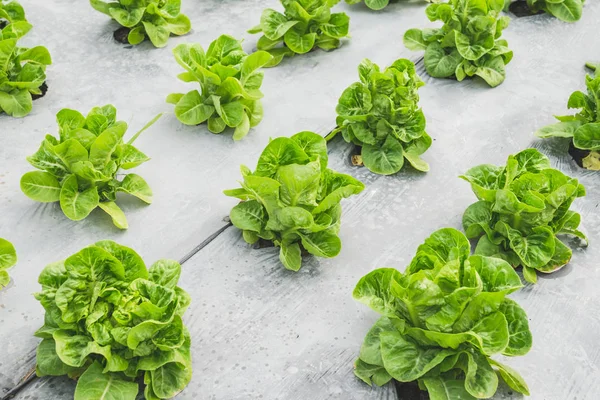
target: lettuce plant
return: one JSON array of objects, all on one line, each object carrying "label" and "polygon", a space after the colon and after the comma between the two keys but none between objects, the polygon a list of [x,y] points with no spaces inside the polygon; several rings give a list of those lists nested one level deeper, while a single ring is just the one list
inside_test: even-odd
[{"label": "lettuce plant", "polygon": [[46,80],[46,66],[52,63],[51,57],[47,49],[41,45],[31,48],[18,47],[18,39],[25,35],[32,27],[25,19],[23,8],[16,2],[0,3],[0,61],[0,111],[15,117],[24,117],[32,111],[32,95],[44,95],[41,88]]},{"label": "lettuce plant", "polygon": [[17,255],[14,246],[8,241],[0,237],[0,289],[7,285],[10,280],[7,270],[16,264],[17,260]]},{"label": "lettuce plant", "polygon": [[378,66],[365,58],[358,67],[360,81],[352,84],[341,95],[336,109],[338,114],[337,121],[338,127],[328,138],[340,131],[346,141],[362,147],[362,161],[367,168],[375,173],[387,175],[398,172],[404,164],[404,158],[417,170],[428,171],[430,167],[419,156],[429,148],[432,142],[430,137],[425,131],[426,120],[422,111],[418,106],[419,97],[417,91],[424,84],[417,74],[413,63],[405,58],[397,60],[382,72]]},{"label": "lettuce plant", "polygon": [[424,65],[429,75],[436,78],[454,78],[460,81],[468,77],[478,76],[482,78],[493,88],[499,85],[505,80],[505,66],[512,60],[513,52],[509,50],[507,41],[500,38],[503,30],[509,25],[510,17],[500,16],[504,5],[504,0],[451,0],[447,3],[429,5],[426,10],[427,17],[432,21],[441,21],[445,24],[441,28],[429,29],[409,29],[404,36],[404,45],[411,50],[425,50]]},{"label": "lettuce plant", "polygon": [[[373,10],[380,10],[388,6],[390,0],[364,0],[365,5],[369,8]],[[362,0],[345,0],[347,4],[353,5],[354,4],[358,4],[364,1]]]},{"label": "lettuce plant", "polygon": [[36,153],[27,158],[30,164],[41,171],[29,172],[23,175],[20,183],[23,193],[33,200],[46,203],[58,201],[63,212],[70,220],[79,221],[88,216],[97,206],[110,215],[114,224],[123,230],[129,227],[123,211],[115,204],[117,192],[124,192],[134,196],[148,204],[152,203],[152,191],[144,179],[137,174],[126,174],[121,180],[117,179],[117,174],[121,168],[127,170],[134,168],[150,159],[133,145],[134,140],[158,119],[159,115],[125,143],[123,137],[127,129],[126,122],[116,120],[116,109],[111,105],[93,108],[86,117],[74,110],[64,109],[57,114],[57,121],[59,128],[59,138],[47,134]]},{"label": "lettuce plant", "polygon": [[127,38],[130,44],[136,45],[144,41],[147,36],[155,47],[165,47],[171,34],[178,35],[183,35],[191,31],[191,23],[187,16],[180,13],[181,0],[119,0],[108,2],[101,0],[89,0],[93,8],[107,15],[129,30]]},{"label": "lettuce plant", "polygon": [[209,131],[221,134],[227,127],[235,128],[233,139],[238,140],[246,136],[250,128],[259,124],[263,116],[263,109],[260,100],[263,96],[260,90],[264,73],[257,70],[272,60],[272,56],[267,52],[259,51],[249,55],[244,52],[239,41],[229,35],[223,35],[211,43],[206,54],[200,44],[180,44],[174,50],[175,60],[187,71],[179,75],[180,79],[186,82],[198,82],[201,91],[193,90],[185,94],[177,93],[168,96],[167,102],[175,105],[175,114],[179,121],[187,125],[197,125],[207,121]]},{"label": "lettuce plant", "polygon": [[519,276],[509,264],[501,259],[475,255],[470,257],[470,244],[466,237],[456,229],[446,228],[435,232],[418,247],[416,255],[404,273],[388,268],[377,269],[363,277],[358,283],[353,293],[354,298],[382,315],[367,334],[355,365],[355,374],[368,384],[384,385],[393,378],[401,382],[417,381],[421,389],[428,391],[430,400],[490,398],[497,391],[499,376],[516,392],[529,395],[527,384],[515,370],[491,358],[495,355],[518,356],[526,354],[531,349],[532,339],[525,311],[515,302],[506,296],[522,287]]},{"label": "lettuce plant", "polygon": [[[589,152],[588,156],[581,160],[585,168],[593,170],[600,170],[600,73],[595,78],[587,74],[586,78],[587,94],[580,91],[575,91],[569,98],[567,106],[571,109],[580,109],[580,112],[574,115],[562,116],[556,117],[560,122],[542,128],[536,132],[537,136],[543,138],[555,137],[572,138],[574,147],[578,149],[585,150]],[[588,63],[588,65],[591,69],[595,69],[594,64]]]},{"label": "lettuce plant", "polygon": [[533,14],[543,11],[565,22],[575,22],[581,19],[585,0],[526,0],[527,5]]},{"label": "lettuce plant", "polygon": [[568,263],[572,255],[571,249],[558,239],[556,235],[573,235],[587,241],[586,237],[578,228],[581,218],[579,214],[569,209],[574,200],[585,195],[585,188],[578,181],[551,167],[548,158],[535,149],[527,149],[509,157],[504,167],[485,164],[470,169],[461,178],[469,182],[479,201],[468,207],[463,216],[463,226],[468,238],[479,240],[474,254],[503,258],[514,267],[522,266],[525,279],[535,284],[537,278],[536,272],[549,273],[559,269]]},{"label": "lettuce plant", "polygon": [[331,258],[336,256],[341,250],[341,241],[338,235],[342,210],[340,202],[343,198],[359,193],[364,189],[364,185],[353,177],[339,173],[327,168],[328,160],[326,142],[324,138],[314,133],[305,131],[288,138],[282,137],[272,140],[266,147],[259,158],[255,172],[251,172],[247,166],[241,166],[242,177],[241,188],[224,191],[226,195],[243,200],[231,210],[230,217],[232,224],[242,230],[245,241],[252,244],[261,239],[267,240],[280,247],[280,260],[286,268],[295,271],[300,270],[302,249],[315,256]]},{"label": "lettuce plant", "polygon": [[304,54],[314,49],[319,48],[328,51],[340,47],[342,38],[349,37],[349,17],[344,13],[331,13],[331,7],[340,1],[338,0],[280,0],[285,10],[283,14],[271,9],[265,9],[262,14],[260,24],[249,30],[251,34],[263,33],[257,44],[257,49],[267,51],[273,55],[273,60],[266,66],[271,67],[279,64],[285,56],[292,56],[296,54]]},{"label": "lettuce plant", "polygon": [[[373,10],[381,10],[388,6],[390,2],[393,2],[393,0],[345,0],[346,3],[351,5],[358,4],[364,1],[365,5],[369,8]],[[438,3],[442,1],[443,0],[425,0],[426,2],[431,3]]]},{"label": "lettuce plant", "polygon": [[26,20],[25,13],[23,8],[17,1],[13,0],[0,0],[0,29],[2,29],[8,25],[8,24],[20,22],[27,22]]},{"label": "lettuce plant", "polygon": [[87,247],[63,261],[50,264],[43,269],[38,280],[43,290],[34,296],[46,310],[44,324],[34,335],[43,339],[37,349],[37,376],[58,376],[67,375],[78,380],[74,396],[74,400],[94,400],[107,399],[132,400],[136,399],[141,381],[145,386],[144,395],[147,400],[172,398],[186,387],[192,376],[189,333],[181,319],[191,301],[190,296],[177,285],[181,271],[180,264],[171,260],[159,260],[148,269],[140,256],[131,249],[107,240]]}]

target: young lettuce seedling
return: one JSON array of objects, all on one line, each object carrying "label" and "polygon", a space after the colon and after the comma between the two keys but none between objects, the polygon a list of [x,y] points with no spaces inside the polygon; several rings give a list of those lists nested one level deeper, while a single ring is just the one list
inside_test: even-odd
[{"label": "young lettuce seedling", "polygon": [[263,33],[257,44],[257,49],[267,51],[273,55],[273,60],[265,67],[272,67],[278,65],[285,56],[292,56],[296,54],[304,54],[316,48],[320,48],[326,51],[332,50],[341,46],[341,39],[349,36],[349,17],[344,13],[331,13],[331,8],[340,0],[280,0],[285,9],[284,15],[272,9],[265,9],[262,14],[260,24],[249,30],[250,34]]},{"label": "young lettuce seedling", "polygon": [[4,239],[0,237],[0,289],[6,286],[10,282],[10,278],[7,270],[16,264],[17,260],[17,255],[14,247],[11,243]]},{"label": "young lettuce seedling", "polygon": [[411,50],[425,50],[424,65],[429,75],[436,78],[454,78],[461,81],[468,77],[478,76],[485,80],[492,88],[501,84],[505,78],[505,66],[512,60],[513,52],[509,50],[507,41],[500,38],[503,30],[509,25],[510,17],[500,15],[504,6],[504,0],[451,0],[447,3],[429,5],[426,10],[427,17],[432,21],[441,21],[445,24],[441,28],[429,29],[411,29],[406,32],[403,39],[406,47]]},{"label": "young lettuce seedling", "polygon": [[418,247],[416,255],[404,273],[390,268],[377,269],[363,277],[358,283],[353,293],[354,298],[379,313],[381,317],[367,334],[355,365],[355,374],[367,384],[383,385],[394,379],[401,382],[417,381],[421,389],[427,391],[431,400],[490,398],[495,394],[500,376],[510,388],[519,393],[529,395],[529,390],[523,378],[513,369],[491,358],[495,355],[518,356],[526,354],[531,349],[532,339],[525,311],[515,302],[505,296],[523,287],[519,277],[507,262],[501,259],[476,255],[470,257],[470,243],[462,233],[454,229],[448,228],[436,231]]},{"label": "young lettuce seedling", "polygon": [[499,257],[506,260],[514,267],[522,266],[525,279],[533,284],[537,281],[536,271],[550,273],[564,267],[570,260],[573,253],[556,235],[570,235],[578,237],[587,242],[586,236],[578,229],[581,218],[579,214],[569,209],[574,200],[585,195],[585,188],[578,181],[551,167],[548,158],[535,149],[527,149],[509,157],[506,166],[502,167],[486,164],[475,167],[467,171],[461,178],[469,182],[473,191],[479,200],[467,208],[463,216],[463,226],[468,238],[472,239],[479,238],[475,253],[479,255]]},{"label": "young lettuce seedling", "polygon": [[136,148],[133,143],[141,133],[152,125],[160,116],[156,117],[126,143],[123,138],[128,126],[125,122],[116,120],[116,109],[111,105],[93,108],[86,117],[74,110],[64,109],[57,114],[57,122],[59,126],[59,138],[47,134],[38,151],[27,159],[29,163],[41,171],[28,172],[22,176],[20,185],[23,193],[33,200],[41,202],[60,202],[61,209],[68,218],[75,221],[83,220],[98,206],[111,216],[113,222],[119,229],[128,229],[126,216],[116,203],[117,192],[124,192],[134,196],[148,204],[152,203],[152,191],[144,179],[136,174],[126,174],[122,180],[117,179],[117,172],[121,169],[129,170],[149,160],[147,156]]},{"label": "young lettuce seedling", "polygon": [[190,295],[177,285],[182,270],[178,262],[170,260],[159,260],[147,270],[144,261],[134,250],[107,240],[87,247],[63,261],[50,264],[43,269],[38,280],[43,290],[34,296],[46,310],[44,324],[34,335],[43,339],[37,349],[37,376],[67,376],[77,379],[74,400],[97,400],[104,399],[135,400],[143,379],[145,399],[169,399],[181,392],[191,380],[192,370],[189,332],[181,320],[191,301]]},{"label": "young lettuce seedling", "polygon": [[[581,161],[584,168],[592,170],[600,170],[600,74],[596,73],[596,78],[588,75],[586,77],[587,94],[580,91],[575,91],[569,98],[567,106],[571,109],[580,109],[581,111],[575,115],[561,116],[556,117],[560,122],[542,128],[535,133],[540,138],[558,137],[565,138],[572,138],[574,147],[581,150],[585,150],[588,154]],[[592,63],[585,64],[592,70],[597,71],[597,65]]]},{"label": "young lettuce seedling", "polygon": [[264,74],[258,70],[273,59],[268,52],[258,51],[249,55],[244,52],[239,41],[228,35],[223,35],[211,43],[206,54],[200,44],[180,44],[174,50],[175,60],[187,71],[177,77],[186,82],[198,82],[201,91],[193,90],[185,94],[179,93],[170,94],[165,101],[175,105],[175,115],[180,122],[187,125],[198,125],[207,121],[209,131],[219,134],[228,127],[235,128],[232,139],[239,140],[246,136],[251,128],[259,124],[263,116],[263,109],[260,100],[263,96],[260,90]]},{"label": "young lettuce seedling", "polygon": [[183,35],[191,31],[191,24],[189,18],[180,12],[181,0],[120,0],[109,2],[101,0],[89,0],[93,8],[107,15],[129,30],[127,38],[130,44],[136,45],[144,41],[147,36],[154,46],[159,48],[166,46],[170,34]]},{"label": "young lettuce seedling", "polygon": [[301,248],[316,256],[329,258],[337,256],[341,249],[341,241],[338,236],[342,210],[340,203],[342,199],[361,192],[365,188],[362,183],[349,175],[341,174],[327,168],[328,160],[326,142],[324,138],[312,132],[305,131],[288,138],[284,137],[276,138],[269,143],[259,158],[255,173],[245,166],[241,167],[243,179],[242,188],[224,191],[226,195],[243,200],[231,210],[230,217],[232,224],[242,230],[245,241],[252,244],[261,239],[271,241],[280,248],[280,260],[287,269],[297,272],[301,266]]},{"label": "young lettuce seedling", "polygon": [[24,117],[32,111],[32,95],[44,95],[41,88],[46,80],[45,67],[53,62],[47,49],[41,45],[31,48],[17,47],[18,40],[28,32],[33,27],[26,21],[23,9],[18,3],[13,1],[8,3],[0,2],[0,61],[0,109],[0,113],[4,112],[12,117]]},{"label": "young lettuce seedling", "polygon": [[365,58],[358,67],[360,82],[354,83],[343,92],[336,109],[338,116],[336,121],[338,126],[328,137],[328,139],[340,131],[346,141],[362,147],[362,161],[369,170],[378,174],[389,175],[397,172],[403,167],[405,158],[416,170],[429,171],[429,165],[419,157],[431,146],[432,140],[425,130],[426,120],[422,111],[418,106],[419,97],[417,91],[424,84],[417,74],[413,63],[405,58],[397,60],[382,72],[378,66]]}]

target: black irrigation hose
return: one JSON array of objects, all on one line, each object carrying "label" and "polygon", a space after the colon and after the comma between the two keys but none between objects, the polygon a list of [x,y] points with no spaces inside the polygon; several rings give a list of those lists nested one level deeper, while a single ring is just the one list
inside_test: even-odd
[{"label": "black irrigation hose", "polygon": [[[199,252],[205,247],[209,244],[228,228],[233,225],[229,220],[228,216],[224,221],[228,222],[223,226],[213,233],[179,260],[180,265],[186,262]],[[17,394],[31,383],[39,378],[35,373],[35,368],[33,368],[23,379],[21,382],[7,392],[0,400],[9,400],[14,398]]]},{"label": "black irrigation hose", "polygon": [[423,61],[424,61],[424,56],[419,57],[415,62],[414,61],[415,66]]},{"label": "black irrigation hose", "polygon": [[223,232],[228,228],[233,225],[229,220],[227,216],[227,224],[222,227],[212,234],[182,258],[178,263],[183,264],[200,251],[205,247]]}]

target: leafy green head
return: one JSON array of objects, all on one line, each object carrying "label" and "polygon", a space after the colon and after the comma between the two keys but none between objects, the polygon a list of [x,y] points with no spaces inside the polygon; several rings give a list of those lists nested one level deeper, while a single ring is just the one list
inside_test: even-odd
[{"label": "leafy green head", "polygon": [[367,168],[375,173],[387,175],[398,172],[404,164],[404,158],[417,170],[428,171],[430,166],[419,157],[430,147],[432,140],[425,131],[426,119],[418,105],[419,97],[417,91],[424,84],[417,74],[413,63],[406,59],[399,59],[382,72],[378,66],[365,58],[358,67],[360,82],[353,83],[341,95],[336,110],[338,114],[336,131],[341,131],[346,141],[362,147],[362,161]]},{"label": "leafy green head", "polygon": [[13,0],[0,0],[0,29],[2,29],[8,25],[12,23],[23,22],[27,22],[24,9],[17,1]]},{"label": "leafy green head", "polygon": [[243,179],[240,189],[226,190],[225,194],[242,200],[230,213],[231,222],[238,228],[242,230],[244,239],[251,244],[261,239],[271,241],[280,248],[280,260],[286,268],[295,271],[301,268],[301,248],[316,256],[329,258],[337,256],[341,249],[341,241],[338,235],[342,210],[340,203],[342,199],[361,192],[365,188],[362,183],[349,175],[341,174],[327,168],[327,149],[325,139],[319,135],[305,131],[288,138],[282,137],[272,140],[261,154],[254,172],[245,166],[241,168]]},{"label": "leafy green head", "polygon": [[148,271],[145,264],[137,252],[108,240],[95,243],[63,261],[50,264],[44,268],[38,280],[43,289],[34,295],[46,311],[44,324],[34,335],[43,339],[37,350],[37,376],[45,375],[79,377],[74,399],[79,400],[97,399],[100,392],[111,398],[134,400],[138,392],[138,381],[143,377],[146,399],[169,399],[185,388],[191,378],[190,336],[181,319],[191,300],[190,296],[177,285],[182,268],[176,261],[162,260],[155,262]]},{"label": "leafy green head", "polygon": [[569,209],[574,200],[585,195],[585,188],[578,181],[551,167],[548,158],[535,149],[527,149],[509,157],[505,166],[497,166],[486,164],[472,168],[460,177],[469,182],[479,201],[468,207],[463,216],[463,226],[468,238],[479,238],[475,254],[504,258],[515,267],[523,266],[525,279],[531,282],[536,282],[536,271],[549,273],[561,268],[568,263],[572,255],[571,249],[558,239],[557,235],[571,235],[587,240],[584,234],[577,229],[581,219],[579,214]]},{"label": "leafy green head", "polygon": [[240,41],[228,35],[222,35],[210,44],[207,52],[198,44],[180,44],[174,50],[175,60],[187,71],[179,75],[180,79],[186,82],[197,82],[200,86],[200,90],[193,90],[185,94],[175,93],[168,96],[167,101],[175,105],[175,114],[179,121],[187,125],[198,125],[207,121],[209,131],[221,134],[227,127],[234,128],[233,139],[239,140],[246,136],[250,128],[259,124],[263,116],[263,109],[260,99],[264,96],[260,90],[264,75],[259,69],[272,60],[272,55],[261,50],[249,55],[243,51]]},{"label": "leafy green head", "polygon": [[[521,280],[509,263],[501,259],[475,255],[470,257],[470,244],[465,235],[455,229],[447,228],[435,232],[417,249],[417,253],[404,273],[388,268],[377,269],[363,277],[358,283],[353,293],[354,298],[382,315],[367,334],[356,363],[355,374],[368,384],[384,385],[393,378],[401,382],[418,381],[420,387],[428,391],[432,399],[451,398],[490,398],[496,392],[499,374],[511,388],[520,393],[529,394],[527,385],[517,372],[492,359],[493,355],[517,356],[526,354],[531,349],[532,339],[525,311],[515,302],[506,296],[522,287]],[[445,392],[454,393],[449,397],[438,397]]]},{"label": "leafy green head", "polygon": [[26,20],[23,9],[17,2],[0,3],[0,61],[0,111],[15,117],[24,117],[32,111],[32,95],[42,95],[41,85],[46,81],[46,66],[52,63],[51,57],[47,49],[41,45],[31,48],[18,47],[18,40],[30,31],[32,27]]},{"label": "leafy green head", "polygon": [[[369,8],[373,10],[380,10],[388,6],[390,0],[364,0],[365,5]],[[345,0],[347,4],[353,5],[354,4],[358,4],[364,1],[362,0]],[[428,1],[430,0],[425,0]]]},{"label": "leafy green head", "polygon": [[101,0],[89,0],[92,7],[116,20],[120,25],[129,29],[128,40],[130,44],[136,45],[142,42],[148,37],[155,47],[165,47],[170,35],[183,35],[191,31],[191,24],[189,18],[180,12],[181,6],[181,0],[120,0],[108,2]]},{"label": "leafy green head", "polygon": [[17,255],[14,247],[11,243],[4,239],[0,237],[0,289],[8,285],[10,278],[8,274],[7,270],[13,266],[17,263]]},{"label": "leafy green head", "polygon": [[59,138],[47,134],[36,153],[26,159],[38,170],[26,173],[22,176],[20,185],[23,193],[33,200],[46,203],[58,201],[64,214],[71,220],[78,221],[88,216],[98,206],[111,216],[114,224],[119,228],[126,229],[128,225],[125,215],[115,202],[118,192],[123,192],[133,195],[149,205],[152,201],[152,191],[144,179],[136,174],[127,174],[120,180],[116,177],[120,169],[130,170],[149,160],[146,155],[133,146],[134,140],[161,116],[155,118],[125,144],[123,137],[128,127],[125,122],[116,120],[116,109],[111,105],[95,107],[85,116],[75,110],[63,109],[56,115],[59,128]]},{"label": "leafy green head", "polygon": [[511,18],[500,15],[504,5],[504,0],[451,0],[447,3],[431,4],[426,9],[428,20],[444,22],[442,27],[433,29],[409,29],[404,36],[404,43],[407,48],[413,50],[425,50],[424,63],[428,74],[436,78],[454,78],[460,81],[468,77],[478,76],[485,80],[491,87],[496,87],[505,80],[505,67],[512,59],[513,53],[508,47],[506,40],[501,39],[502,32],[508,25]]},{"label": "leafy green head", "polygon": [[[561,116],[556,117],[560,122],[539,129],[535,134],[541,138],[557,137],[564,138],[572,138],[574,147],[592,152],[592,153],[583,159],[583,167],[594,170],[600,170],[600,162],[597,161],[600,150],[600,74],[596,74],[595,78],[587,74],[586,79],[587,94],[577,90],[572,93],[568,101],[568,109],[577,109],[581,110],[575,115]],[[588,64],[593,67],[595,64]]]},{"label": "leafy green head", "polygon": [[581,19],[585,0],[527,0],[527,4],[533,14],[543,11],[565,22],[575,22]]},{"label": "leafy green head", "polygon": [[331,13],[331,7],[340,1],[338,0],[280,0],[285,9],[283,14],[272,9],[265,9],[262,14],[260,24],[249,30],[249,33],[263,33],[257,44],[257,49],[267,51],[273,55],[273,60],[265,66],[271,67],[278,65],[285,56],[292,56],[296,54],[304,54],[317,48],[327,51],[340,47],[342,38],[349,37],[349,17],[344,13]]}]

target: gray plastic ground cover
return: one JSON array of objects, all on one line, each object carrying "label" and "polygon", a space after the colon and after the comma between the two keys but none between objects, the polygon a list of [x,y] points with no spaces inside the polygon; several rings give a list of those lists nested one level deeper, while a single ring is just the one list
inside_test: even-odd
[{"label": "gray plastic ground cover", "polygon": [[[182,70],[175,61],[171,51],[178,43],[199,42],[205,47],[220,34],[227,33],[243,39],[246,50],[251,51],[259,36],[244,33],[246,29],[258,23],[263,8],[278,6],[276,1],[205,2],[200,5],[184,4],[184,11],[194,23],[194,32],[184,37],[172,38],[165,49],[154,49],[148,42],[134,48],[115,43],[111,35],[117,25],[90,7],[87,1],[32,1],[28,7],[28,18],[36,27],[25,39],[25,44],[46,44],[52,53],[55,62],[48,72],[50,89],[46,97],[36,101],[34,111],[23,120],[0,116],[3,135],[12,143],[0,149],[0,216],[0,235],[9,239],[15,244],[20,256],[19,266],[11,271],[13,281],[10,287],[0,293],[2,330],[9,330],[0,337],[0,347],[7,349],[0,360],[0,387],[7,391],[33,366],[33,350],[38,340],[30,335],[44,321],[40,306],[30,294],[40,289],[36,279],[42,268],[51,261],[65,258],[87,245],[104,238],[116,240],[138,250],[149,263],[159,258],[180,258],[224,224],[222,219],[236,202],[222,195],[223,190],[237,184],[240,163],[253,163],[271,137],[288,136],[302,130],[312,129],[325,135],[334,125],[335,111],[332,106],[341,92],[355,77],[356,66],[364,56],[377,57],[401,48],[401,42],[393,43],[370,28],[381,19],[373,13],[359,12],[353,25],[354,33],[370,40],[348,43],[336,53],[315,52],[286,62],[278,68],[267,71],[263,86],[265,114],[264,122],[239,144],[231,140],[231,133],[215,136],[207,131],[206,126],[186,127],[179,123],[172,113],[172,106],[163,101],[169,93],[197,89],[194,85],[179,82],[176,77]],[[142,135],[135,144],[153,159],[135,171],[147,179],[155,194],[154,204],[147,207],[135,199],[124,196],[120,199],[131,226],[125,233],[114,228],[108,216],[98,209],[82,222],[72,222],[65,218],[57,204],[45,205],[30,201],[19,190],[19,178],[31,168],[24,158],[36,151],[45,133],[56,132],[55,113],[65,106],[85,111],[94,106],[113,102],[119,111],[119,117],[129,123],[132,134],[160,112],[168,111],[158,123]],[[384,17],[387,22],[408,20],[409,16],[421,14],[423,8],[414,6],[400,18],[391,13]]]},{"label": "gray plastic ground cover", "polygon": [[[597,399],[600,395],[598,365],[599,298],[596,243],[600,238],[598,173],[580,171],[566,154],[565,141],[533,141],[532,132],[551,121],[551,114],[563,112],[569,93],[583,86],[583,63],[600,52],[595,26],[600,14],[599,4],[588,4],[581,22],[570,26],[544,16],[515,20],[505,34],[515,52],[505,83],[492,91],[479,81],[459,82],[426,78],[421,101],[435,143],[425,157],[433,169],[425,175],[408,169],[393,177],[379,177],[348,163],[352,147],[337,139],[330,145],[330,166],[363,180],[368,187],[361,195],[345,201],[341,235],[344,247],[339,257],[331,260],[306,259],[303,269],[295,275],[279,265],[276,249],[255,250],[246,245],[235,228],[229,228],[185,265],[182,284],[195,299],[186,319],[193,336],[194,378],[181,399],[395,399],[393,388],[370,389],[352,376],[352,365],[363,337],[377,315],[352,300],[350,292],[359,278],[374,268],[390,265],[402,270],[425,237],[442,226],[460,227],[461,212],[475,199],[466,183],[456,177],[470,167],[483,162],[503,163],[507,155],[533,144],[551,157],[553,165],[583,181],[589,196],[576,202],[593,245],[584,251],[575,251],[572,263],[562,271],[514,295],[529,313],[535,344],[529,355],[508,361],[526,377],[534,399]],[[111,41],[112,26],[83,2],[60,1],[31,5],[30,18],[36,26],[28,41],[48,44],[57,62],[49,71],[50,94],[35,103],[34,113],[21,121],[0,116],[2,131],[12,145],[1,148],[0,236],[13,240],[20,254],[20,264],[11,271],[14,283],[0,294],[0,349],[0,385],[11,388],[31,366],[36,339],[30,336],[42,322],[42,309],[29,294],[37,290],[36,276],[46,263],[65,257],[97,239],[112,238],[137,249],[149,262],[162,257],[179,258],[217,229],[234,202],[220,195],[223,188],[235,187],[240,162],[252,166],[269,138],[308,129],[324,134],[334,125],[335,105],[342,90],[356,79],[356,65],[365,56],[384,66],[402,55],[417,60],[420,54],[407,52],[401,45],[401,34],[408,28],[428,25],[421,5],[395,4],[381,14],[356,7],[338,6],[350,14],[353,39],[333,53],[316,52],[289,60],[279,67],[265,72],[265,120],[241,143],[207,133],[205,127],[183,127],[169,114],[141,138],[138,146],[154,159],[138,170],[155,189],[156,203],[148,207],[126,202],[131,229],[118,233],[102,213],[78,224],[65,219],[57,206],[36,205],[19,193],[18,178],[29,169],[23,157],[33,152],[46,131],[54,132],[54,113],[64,106],[83,109],[112,101],[134,129],[169,107],[162,102],[167,93],[192,88],[174,79],[179,70],[168,49],[154,50],[146,44],[130,50]],[[277,1],[233,1],[183,5],[195,25],[194,34],[170,40],[169,49],[182,42],[207,43],[228,27],[231,34],[246,37],[245,46],[250,51],[257,37],[243,34],[243,28],[254,25],[264,7],[277,7]],[[70,399],[74,383],[61,379],[43,379],[18,395],[20,399]],[[68,22],[63,16],[77,13],[78,18]],[[52,32],[61,23],[66,31]],[[498,397],[515,398],[504,391]]]}]

